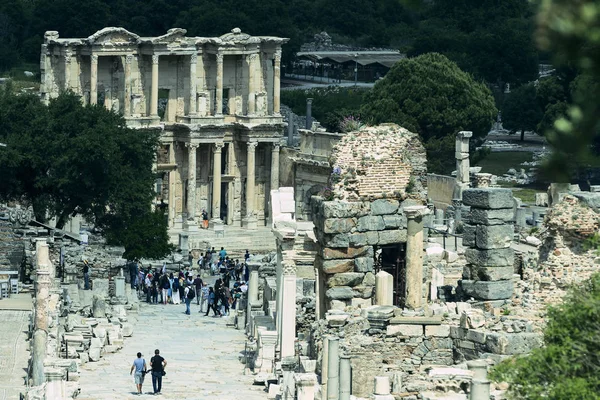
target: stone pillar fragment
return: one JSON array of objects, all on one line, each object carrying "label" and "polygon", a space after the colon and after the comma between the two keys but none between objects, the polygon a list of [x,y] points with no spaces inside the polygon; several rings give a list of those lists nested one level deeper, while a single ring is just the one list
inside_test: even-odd
[{"label": "stone pillar fragment", "polygon": [[93,105],[97,104],[98,97],[97,94],[97,90],[98,68],[98,55],[92,54],[90,58],[91,62],[90,73],[90,104]]},{"label": "stone pillar fragment", "polygon": [[413,309],[421,307],[422,303],[423,269],[423,217],[429,213],[429,209],[424,206],[411,206],[404,209],[406,215],[408,220],[407,229],[406,268],[406,291],[405,300],[406,306]]},{"label": "stone pillar fragment", "polygon": [[134,56],[129,54],[125,57],[124,80],[124,102],[123,113],[125,118],[131,116],[131,99],[132,95],[131,80],[131,66]]},{"label": "stone pillar fragment", "polygon": [[461,131],[457,133],[455,141],[455,153],[457,174],[456,179],[458,193],[455,193],[453,197],[460,199],[462,198],[461,194],[463,189],[469,186],[470,179],[469,148],[469,140],[472,136],[472,132],[468,131]]},{"label": "stone pillar fragment", "polygon": [[256,82],[257,78],[255,75],[255,68],[254,66],[258,58],[258,54],[254,53],[247,56],[246,59],[248,66],[248,84],[249,88],[247,109],[250,116],[256,113]]},{"label": "stone pillar fragment", "polygon": [[396,398],[390,394],[390,384],[389,377],[385,376],[376,376],[374,379],[374,393],[373,400],[393,400]]},{"label": "stone pillar fragment", "polygon": [[221,188],[221,168],[222,160],[221,162],[222,150],[225,144],[221,142],[221,143],[214,143],[213,162],[213,183],[212,206],[212,216],[213,220],[217,222],[221,222],[220,216]]},{"label": "stone pillar fragment", "polygon": [[257,220],[255,214],[255,173],[256,175],[255,166],[255,150],[259,142],[247,142],[247,173],[246,204],[246,213],[247,229],[257,229]]},{"label": "stone pillar fragment", "polygon": [[376,295],[375,302],[378,305],[393,305],[393,291],[394,279],[392,275],[384,271],[381,271],[376,274],[375,297]]},{"label": "stone pillar fragment", "polygon": [[150,113],[150,117],[158,117],[158,92],[159,86],[158,88],[159,82],[159,55],[155,54],[152,57],[151,85]]},{"label": "stone pillar fragment", "polygon": [[490,382],[487,378],[487,362],[484,360],[473,360],[467,362],[468,369],[474,373],[470,389],[469,400],[488,400],[490,397]]},{"label": "stone pillar fragment", "polygon": [[296,264],[292,261],[284,261],[283,268],[283,294],[281,316],[281,327],[282,331],[281,336],[281,344],[280,353],[282,358],[295,356],[296,322]]},{"label": "stone pillar fragment", "polygon": [[289,147],[293,146],[294,136],[294,124],[293,119],[294,115],[291,109],[288,113],[288,117],[287,136],[287,143]]},{"label": "stone pillar fragment", "polygon": [[188,162],[187,203],[186,207],[187,209],[187,217],[188,221],[195,221],[196,213],[195,204],[196,206],[196,179],[197,161],[196,157],[199,144],[197,143],[186,143],[186,147],[188,148]]},{"label": "stone pillar fragment", "polygon": [[306,116],[305,129],[310,130],[312,127],[312,103],[313,99],[311,98],[307,98],[306,101]]},{"label": "stone pillar fragment", "polygon": [[273,112],[276,116],[280,114],[280,74],[281,54],[281,50],[279,49],[275,52],[274,59],[273,96]]},{"label": "stone pillar fragment", "polygon": [[71,89],[71,64],[72,56],[71,51],[67,49],[65,52],[64,57],[64,67],[65,67],[64,71],[65,75],[64,80],[64,90],[67,91]]},{"label": "stone pillar fragment", "polygon": [[326,400],[339,400],[339,339],[336,337],[331,337],[327,339],[328,341],[328,369],[327,392]]},{"label": "stone pillar fragment", "polygon": [[339,400],[350,400],[351,390],[351,368],[350,357],[346,355],[340,356],[340,369],[339,373],[340,377],[339,384]]},{"label": "stone pillar fragment", "polygon": [[258,334],[258,340],[260,348],[261,348],[262,360],[259,361],[261,364],[259,372],[269,373],[273,373],[273,366],[275,358],[276,353],[277,335],[277,331],[270,331],[259,329]]},{"label": "stone pillar fragment", "polygon": [[223,113],[223,54],[219,53],[216,56],[217,67],[216,86],[216,115],[220,117]]},{"label": "stone pillar fragment", "polygon": [[315,395],[316,375],[313,373],[297,373],[293,375],[296,384],[297,392],[297,400],[315,400]]},{"label": "stone pillar fragment", "polygon": [[279,162],[280,144],[274,144],[272,149],[271,166],[271,173],[270,190],[279,190]]}]

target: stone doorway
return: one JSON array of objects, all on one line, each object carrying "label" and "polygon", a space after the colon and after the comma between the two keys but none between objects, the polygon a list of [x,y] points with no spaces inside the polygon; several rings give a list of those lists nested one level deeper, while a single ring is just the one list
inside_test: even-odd
[{"label": "stone doorway", "polygon": [[222,182],[221,185],[221,198],[220,217],[222,221],[226,224],[228,224],[229,218],[228,220],[229,212],[229,186],[230,186],[228,182]]},{"label": "stone doorway", "polygon": [[374,246],[375,253],[376,257],[375,262],[375,266],[376,272],[384,271],[390,274],[394,277],[394,293],[393,297],[394,305],[400,307],[404,307],[405,299],[406,281],[405,283],[406,269],[406,265],[405,261],[406,253],[406,243],[397,243],[383,246]]}]

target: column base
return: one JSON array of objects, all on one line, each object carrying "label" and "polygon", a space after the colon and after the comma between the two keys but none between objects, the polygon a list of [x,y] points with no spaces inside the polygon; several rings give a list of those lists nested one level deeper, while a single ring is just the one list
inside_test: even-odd
[{"label": "column base", "polygon": [[252,215],[253,216],[248,216],[242,219],[242,226],[249,230],[254,230],[258,229],[258,220],[256,216]]},{"label": "column base", "polygon": [[197,232],[199,231],[199,227],[196,221],[194,220],[186,220],[183,225],[183,228],[189,232]]}]

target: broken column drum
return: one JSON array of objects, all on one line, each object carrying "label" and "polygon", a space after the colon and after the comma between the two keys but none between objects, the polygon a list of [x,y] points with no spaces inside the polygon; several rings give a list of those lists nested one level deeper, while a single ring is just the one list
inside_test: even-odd
[{"label": "broken column drum", "polygon": [[407,307],[415,309],[421,307],[423,295],[422,291],[423,283],[423,217],[429,213],[429,209],[424,206],[405,207],[405,213],[408,219],[407,232],[406,269],[406,291],[405,302]]},{"label": "broken column drum", "polygon": [[295,263],[289,261],[284,263],[283,268],[283,291],[281,321],[281,358],[295,356],[296,322],[296,267]]},{"label": "broken column drum", "polygon": [[339,339],[331,337],[326,340],[328,340],[328,369],[327,392],[327,400],[339,400],[339,364],[340,360],[339,355]]}]

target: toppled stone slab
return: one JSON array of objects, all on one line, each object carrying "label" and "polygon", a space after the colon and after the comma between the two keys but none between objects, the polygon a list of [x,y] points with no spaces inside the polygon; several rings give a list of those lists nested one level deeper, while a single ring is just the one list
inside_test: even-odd
[{"label": "toppled stone slab", "polygon": [[326,297],[332,300],[349,300],[355,297],[355,293],[351,287],[345,286],[339,286],[331,288],[326,291]]},{"label": "toppled stone slab", "polygon": [[390,324],[395,324],[416,325],[439,325],[443,322],[441,316],[427,317],[406,317],[398,316],[394,317],[390,320]]},{"label": "toppled stone slab", "polygon": [[512,297],[514,286],[512,280],[492,281],[483,281],[461,280],[460,283],[460,287],[465,295],[481,300],[495,300],[508,299]]},{"label": "toppled stone slab", "polygon": [[504,333],[488,332],[486,335],[486,340],[485,344],[489,352],[497,354],[508,355],[525,354],[536,348],[540,348],[543,343],[543,338],[541,334],[537,333]]}]

